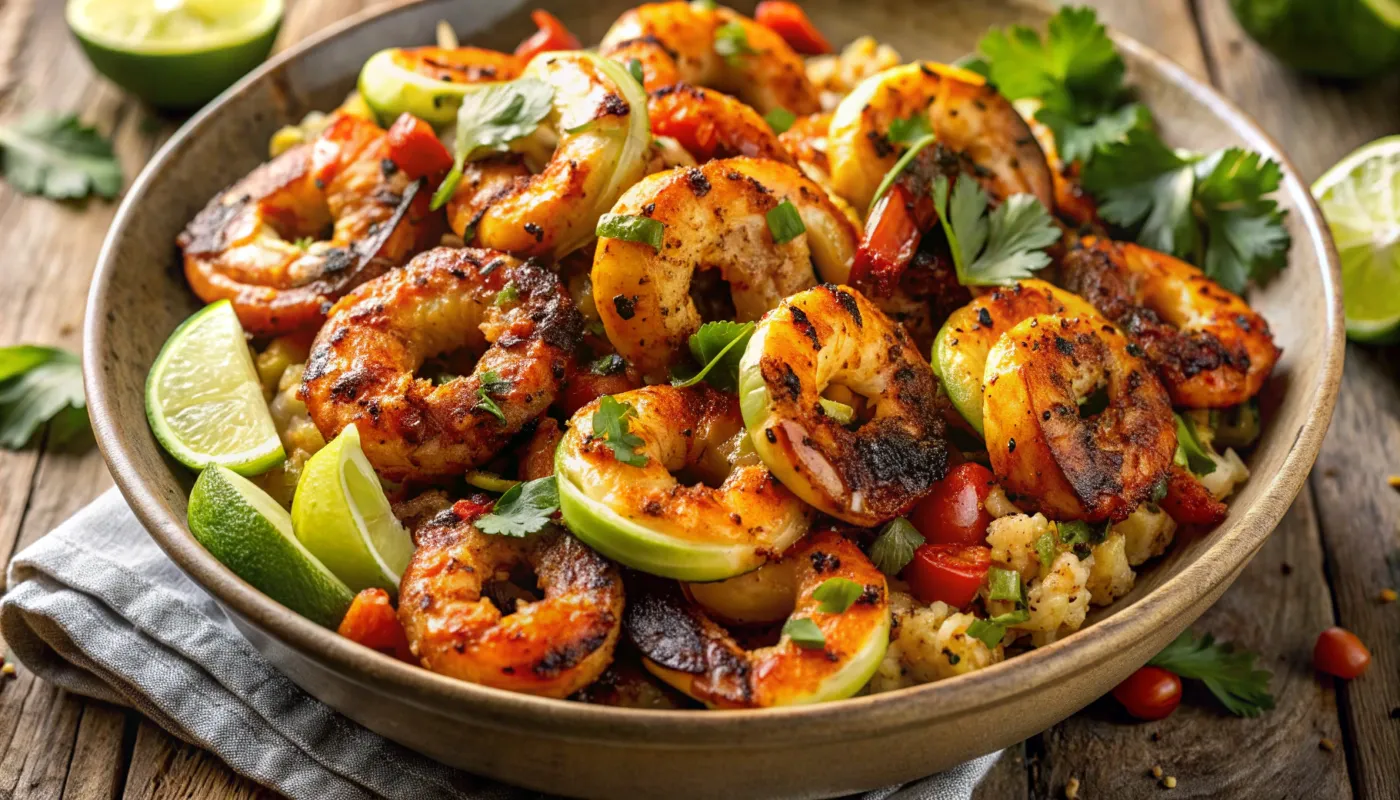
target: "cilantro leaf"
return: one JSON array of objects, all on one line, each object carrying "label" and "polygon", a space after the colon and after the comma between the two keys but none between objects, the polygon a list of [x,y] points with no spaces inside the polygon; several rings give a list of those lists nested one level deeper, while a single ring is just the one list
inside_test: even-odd
[{"label": "cilantro leaf", "polygon": [[1029,613],[1025,608],[984,619],[976,619],[966,628],[965,635],[981,640],[988,648],[994,648],[1002,641],[1009,627],[1029,620]]},{"label": "cilantro leaf", "polygon": [[783,625],[782,634],[787,636],[796,644],[805,649],[814,649],[823,648],[825,644],[824,635],[814,621],[809,618],[791,618]]},{"label": "cilantro leaf", "polygon": [[32,115],[13,126],[0,126],[0,151],[3,155],[4,178],[20,191],[29,194],[41,194],[53,199],[79,199],[94,193],[106,198],[113,198],[121,191],[123,180],[122,170],[109,142],[93,128],[82,124],[73,114],[56,116]]},{"label": "cilantro leaf", "polygon": [[1059,111],[1043,108],[1036,113],[1036,119],[1051,129],[1061,159],[1066,163],[1087,162],[1101,149],[1113,144],[1126,141],[1135,131],[1150,130],[1153,123],[1151,115],[1145,106],[1137,103],[1129,103],[1116,110],[1107,112],[1088,121],[1081,121]]},{"label": "cilantro leaf", "polygon": [[1198,639],[1188,630],[1150,660],[1149,664],[1163,668],[1184,678],[1202,680],[1210,691],[1232,713],[1238,716],[1255,717],[1263,711],[1274,707],[1274,699],[1269,690],[1271,672],[1255,668],[1254,664],[1257,654],[1247,651],[1237,651],[1228,643],[1216,645],[1210,633]]},{"label": "cilantro leaf", "polygon": [[648,460],[646,455],[637,451],[646,443],[641,438],[629,432],[628,418],[635,416],[636,412],[632,405],[620,402],[611,396],[603,396],[596,412],[591,416],[592,436],[604,439],[604,443],[612,450],[615,458],[618,462],[636,467],[647,466]]},{"label": "cilantro leaf", "polygon": [[534,78],[520,78],[506,83],[488,85],[466,94],[458,111],[456,136],[454,144],[455,158],[453,167],[433,196],[430,208],[436,210],[442,207],[452,195],[461,179],[465,162],[480,149],[503,150],[509,142],[531,134],[539,123],[548,115],[553,105],[554,91],[553,86]]},{"label": "cilantro leaf", "polygon": [[950,193],[948,178],[941,175],[934,180],[933,199],[952,252],[959,282],[965,285],[986,285],[1001,284],[1032,276],[1033,272],[1048,265],[1051,259],[1043,250],[1059,240],[1061,234],[1047,210],[1031,195],[1017,193],[986,216],[988,197],[980,186],[965,174],[960,174]]},{"label": "cilantro leaf", "polygon": [[895,576],[912,560],[915,549],[926,542],[925,537],[905,518],[899,517],[887,523],[869,549],[869,556],[877,568],[886,575]]},{"label": "cilantro leaf", "polygon": [[738,384],[739,363],[756,326],[754,322],[715,321],[703,324],[689,339],[689,348],[696,362],[703,366],[691,375],[678,370],[673,373],[673,385],[684,388],[704,380],[722,391],[736,392]]},{"label": "cilantro leaf", "polygon": [[64,444],[89,428],[80,363],[77,356],[57,348],[21,345],[0,348],[0,447],[13,450],[24,447],[44,423],[51,422],[50,439],[56,444]]},{"label": "cilantro leaf", "polygon": [[559,507],[557,483],[554,475],[517,484],[506,491],[496,502],[491,512],[476,519],[474,526],[483,533],[515,537],[523,537],[543,530]]},{"label": "cilantro leaf", "polygon": [[1279,189],[1283,175],[1278,164],[1256,153],[1230,147],[1203,158],[1196,166],[1197,182],[1194,196],[1206,229],[1206,252],[1201,265],[1205,272],[1224,286],[1238,292],[1251,280],[1263,281],[1285,266],[1291,239],[1284,225],[1284,214],[1276,202],[1263,197]]},{"label": "cilantro leaf", "polygon": [[926,114],[916,113],[907,118],[896,118],[890,122],[886,136],[891,143],[898,144],[911,144],[920,139],[934,134]]},{"label": "cilantro leaf", "polygon": [[861,584],[846,578],[837,577],[825,580],[813,590],[812,597],[820,602],[819,610],[824,613],[844,613],[864,592],[864,588]]},{"label": "cilantro leaf", "polygon": [[491,394],[499,395],[509,391],[513,385],[511,381],[502,379],[498,373],[493,370],[487,370],[480,374],[479,378],[480,382],[477,391],[478,401],[475,406],[484,410],[497,417],[502,423],[506,422],[506,418],[502,410],[496,402],[492,399]]}]

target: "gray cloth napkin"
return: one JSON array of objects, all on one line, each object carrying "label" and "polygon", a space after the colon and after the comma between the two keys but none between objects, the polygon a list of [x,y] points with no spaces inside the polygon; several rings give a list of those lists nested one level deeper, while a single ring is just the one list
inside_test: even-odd
[{"label": "gray cloth napkin", "polygon": [[[177,737],[217,754],[234,770],[295,800],[354,800],[379,797],[412,799],[519,800],[541,796],[454,770],[382,738],[317,701],[275,670],[239,633],[216,603],[163,554],[114,488],[20,554],[10,563],[7,592],[0,604],[0,632],[19,661],[42,679],[80,694],[135,707]],[[862,800],[966,800],[998,757],[993,753],[913,784],[868,793]]]}]

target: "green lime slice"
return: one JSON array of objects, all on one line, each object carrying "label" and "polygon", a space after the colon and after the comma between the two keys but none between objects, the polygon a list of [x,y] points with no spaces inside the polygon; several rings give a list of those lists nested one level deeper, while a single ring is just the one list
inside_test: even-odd
[{"label": "green lime slice", "polygon": [[363,64],[357,87],[361,96],[384,124],[388,124],[402,113],[407,112],[439,128],[454,123],[464,95],[481,88],[480,84],[440,81],[419,73],[401,63],[399,56],[402,48],[390,48],[374,54]]},{"label": "green lime slice", "polygon": [[181,463],[198,470],[215,463],[245,475],[257,475],[283,463],[286,456],[264,399],[242,328],[230,303],[225,300],[209,305],[185,321],[166,342],[149,373],[146,388],[146,409],[150,426],[160,444]]},{"label": "green lime slice", "polygon": [[109,79],[155,106],[167,108],[193,108],[203,105],[264,60],[274,44],[283,14],[283,0],[68,0],[66,20],[96,69]]},{"label": "green lime slice", "polygon": [[352,425],[306,462],[293,501],[292,514],[293,526],[299,540],[337,576],[353,589],[380,588],[396,594],[399,580],[414,551],[411,537],[394,515],[373,469],[362,450],[357,429]]},{"label": "green lime slice", "polygon": [[1400,136],[1390,136],[1364,145],[1331,168],[1313,184],[1312,190],[1329,224],[1340,256],[1346,329],[1350,339],[1362,342],[1390,342],[1400,340]]},{"label": "green lime slice", "polygon": [[216,465],[204,471],[197,480],[190,495],[187,517],[191,532],[208,551],[247,582],[289,608],[319,624],[332,628],[338,626],[353,599],[353,593],[295,538],[290,514],[250,481],[227,469]]}]

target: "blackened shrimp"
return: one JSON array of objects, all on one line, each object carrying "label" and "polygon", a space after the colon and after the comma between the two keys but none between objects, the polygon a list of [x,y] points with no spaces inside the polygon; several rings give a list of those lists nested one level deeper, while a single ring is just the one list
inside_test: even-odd
[{"label": "blackened shrimp", "polygon": [[[610,663],[621,627],[625,593],[617,568],[570,535],[556,530],[521,539],[483,534],[471,524],[481,509],[469,503],[459,503],[433,517],[415,531],[416,550],[401,580],[399,615],[412,652],[428,670],[463,680],[507,690],[563,699],[596,679]],[[543,598],[535,600],[510,591],[512,606],[501,608],[489,598],[492,581],[523,567],[532,572]]]},{"label": "blackened shrimp", "polygon": [[[742,413],[756,451],[783,484],[819,510],[854,524],[872,526],[897,516],[927,494],[946,471],[947,459],[943,422],[936,402],[937,382],[930,367],[901,325],[891,321],[854,289],[828,284],[791,296],[760,322],[741,359],[739,388]],[[832,416],[822,402],[825,392],[839,385],[865,404],[865,413],[844,421]]]},{"label": "blackened shrimp", "polygon": [[1280,355],[1266,320],[1237,295],[1221,287],[1196,267],[1163,253],[1130,243],[1087,237],[1065,255],[1061,269],[1064,286],[1082,296],[1122,328],[1156,368],[1175,405],[1191,408],[1225,408],[1243,403],[1259,393]]},{"label": "blackened shrimp", "polygon": [[275,335],[316,327],[334,301],[354,287],[403,263],[413,254],[437,242],[443,228],[440,216],[429,212],[429,192],[406,175],[391,158],[386,132],[371,122],[349,115],[340,115],[311,143],[296,146],[256,169],[211,200],[176,239],[184,255],[185,274],[193,291],[205,302],[230,299],[245,330],[256,334]]},{"label": "blackened shrimp", "polygon": [[[986,358],[983,423],[990,462],[1001,485],[1019,503],[1057,520],[1120,521],[1151,497],[1153,490],[1163,485],[1176,448],[1176,429],[1168,395],[1145,360],[1133,354],[1131,344],[1117,328],[1100,319],[1037,315],[1018,323],[998,339]],[[1107,406],[1096,413],[1081,416],[1081,403],[1101,387],[1107,392]]]},{"label": "blackened shrimp", "polygon": [[[887,648],[891,621],[885,577],[855,544],[828,530],[805,538],[787,557],[796,573],[796,599],[788,618],[807,621],[816,629],[798,641],[786,634],[775,645],[748,650],[674,585],[639,576],[635,595],[627,610],[627,630],[650,671],[674,687],[713,708],[755,708],[813,703],[849,697],[861,689],[877,668]],[[824,610],[824,604],[813,596],[818,587],[835,577],[851,581],[862,589],[854,601],[842,611]]]},{"label": "blackened shrimp", "polygon": [[[490,460],[524,426],[541,415],[555,399],[581,333],[582,321],[555,275],[540,266],[490,251],[440,248],[424,253],[402,268],[363,285],[336,304],[316,340],[303,377],[302,393],[311,417],[328,441],[349,424],[357,425],[366,456],[382,476],[395,480],[452,476]],[[414,373],[431,357],[465,350],[480,357],[471,373],[439,384]]]},{"label": "blackened shrimp", "polygon": [[[593,295],[607,335],[620,354],[650,378],[665,378],[668,367],[686,358],[686,340],[703,322],[690,291],[697,270],[716,270],[729,285],[735,320],[754,321],[787,296],[815,285],[813,266],[824,276],[845,275],[857,240],[853,225],[829,200],[823,190],[791,166],[767,160],[734,158],[648,176],[625,194],[612,211],[616,214],[646,217],[665,226],[660,249],[646,243],[613,238],[600,238],[592,271]],[[785,202],[791,205],[806,229],[786,241],[776,241],[767,216]]]},{"label": "blackened shrimp", "polygon": [[777,33],[729,9],[675,0],[670,2],[644,4],[623,14],[604,36],[599,49],[604,56],[626,64],[635,58],[643,71],[645,89],[653,91],[680,83],[709,87],[733,95],[764,115],[779,108],[802,116],[820,111],[819,94],[806,73],[803,59]]}]

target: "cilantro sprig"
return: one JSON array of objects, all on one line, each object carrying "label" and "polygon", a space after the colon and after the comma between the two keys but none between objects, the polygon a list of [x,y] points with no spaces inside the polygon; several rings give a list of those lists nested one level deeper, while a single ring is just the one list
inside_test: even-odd
[{"label": "cilantro sprig", "polygon": [[502,423],[506,422],[506,418],[502,410],[492,397],[492,395],[502,395],[509,391],[513,385],[511,381],[503,379],[495,370],[487,370],[480,374],[477,392],[478,400],[475,407],[483,409],[499,419]]},{"label": "cilantro sprig", "polygon": [[1241,291],[1250,281],[1263,282],[1284,266],[1291,241],[1284,224],[1284,211],[1267,196],[1279,188],[1282,173],[1277,163],[1256,153],[1232,147],[1206,154],[1170,149],[1158,136],[1149,110],[1132,99],[1124,82],[1124,62],[1091,8],[1063,8],[1049,22],[1046,38],[1020,25],[989,32],[979,43],[980,56],[967,65],[988,77],[1009,100],[1032,99],[1038,106],[1034,117],[1052,130],[1061,157],[1068,163],[1081,162],[1083,186],[1100,202],[1099,215],[1125,235],[1144,245],[1193,262],[1228,290]]},{"label": "cilantro sprig", "polygon": [[1029,194],[1014,194],[988,215],[989,197],[977,182],[965,174],[960,174],[950,190],[948,178],[940,174],[933,183],[933,201],[951,249],[959,282],[964,285],[995,285],[1033,276],[1033,272],[1048,265],[1051,259],[1043,250],[1060,239],[1060,230],[1038,199]]},{"label": "cilantro sprig", "polygon": [[1272,673],[1255,667],[1256,653],[1236,649],[1229,643],[1216,644],[1210,633],[1197,638],[1188,630],[1150,660],[1148,664],[1163,668],[1184,678],[1201,680],[1212,694],[1232,713],[1238,716],[1255,717],[1263,711],[1274,708],[1274,699],[1268,688]]},{"label": "cilantro sprig", "polygon": [[80,362],[77,356],[56,348],[27,345],[0,348],[0,448],[15,450],[24,447],[44,423],[50,423],[50,440],[56,444],[65,444],[89,428]]},{"label": "cilantro sprig", "polygon": [[19,191],[61,200],[80,199],[92,194],[112,199],[122,190],[123,172],[110,143],[93,128],[83,124],[73,115],[30,115],[14,126],[0,126],[0,151],[5,179]]},{"label": "cilantro sprig", "polygon": [[552,516],[559,508],[559,498],[556,477],[550,476],[515,485],[502,494],[495,504],[491,512],[476,519],[474,525],[481,532],[494,535],[521,537],[541,531],[550,523]]},{"label": "cilantro sprig", "polygon": [[520,78],[510,82],[492,85],[467,93],[458,112],[456,137],[454,143],[455,157],[453,167],[434,194],[430,206],[433,211],[441,208],[455,192],[467,160],[480,150],[503,150],[509,142],[531,134],[552,108],[554,93],[553,86],[534,78]]},{"label": "cilantro sprig", "polygon": [[635,408],[630,404],[621,402],[610,396],[603,396],[597,409],[591,417],[592,436],[605,440],[604,444],[611,449],[616,460],[621,463],[636,467],[645,467],[648,462],[647,456],[638,450],[645,444],[641,438],[630,432],[628,419],[636,415]]},{"label": "cilantro sprig", "polygon": [[736,392],[738,384],[739,362],[756,327],[754,322],[715,321],[703,324],[688,340],[690,352],[700,368],[692,373],[682,367],[673,371],[673,385],[681,388],[692,386],[703,380],[723,391]]}]

